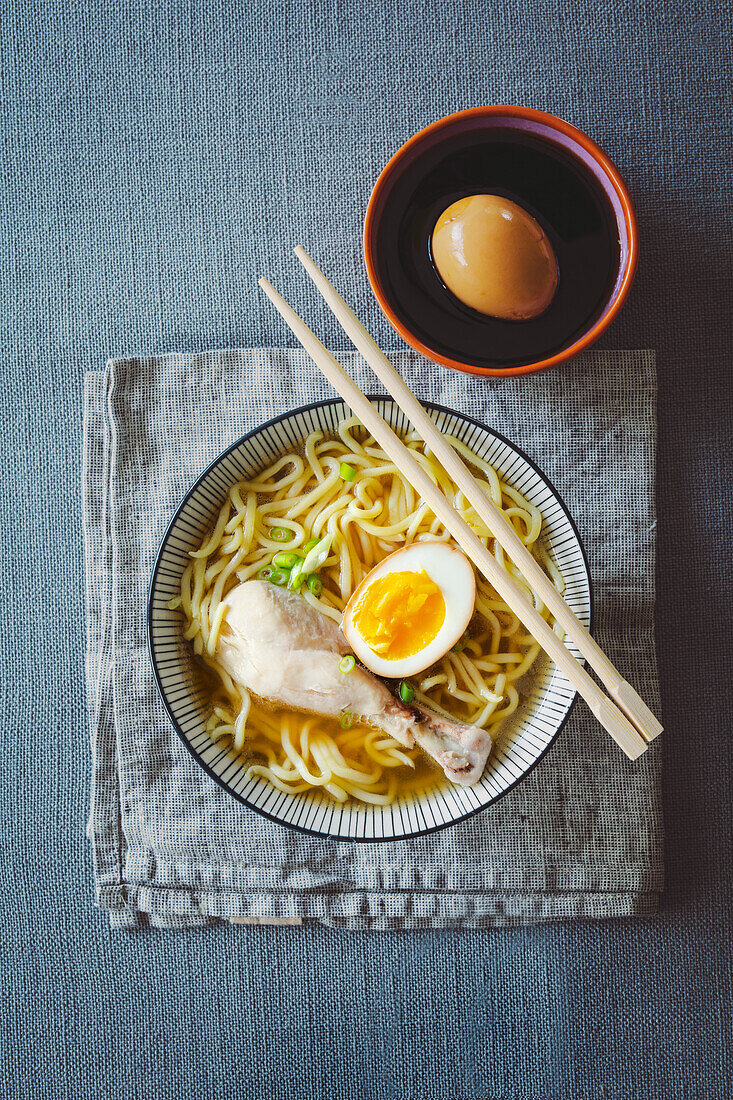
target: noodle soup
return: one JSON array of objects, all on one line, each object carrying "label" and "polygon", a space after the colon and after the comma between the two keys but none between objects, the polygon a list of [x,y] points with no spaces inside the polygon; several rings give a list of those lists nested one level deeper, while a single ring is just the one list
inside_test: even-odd
[{"label": "noodle soup", "polygon": [[[205,727],[213,741],[228,740],[250,774],[263,776],[277,789],[291,793],[320,788],[339,803],[351,798],[373,805],[388,805],[398,793],[422,790],[444,779],[440,771],[418,748],[407,748],[377,728],[357,723],[344,726],[328,718],[274,707],[238,685],[216,659],[227,594],[241,583],[259,576],[283,584],[277,561],[302,560],[314,543],[327,548],[318,567],[299,588],[301,598],[338,624],[350,596],[374,566],[396,550],[417,542],[455,543],[384,452],[353,417],[342,420],[333,439],[321,431],[310,432],[302,448],[283,455],[252,479],[233,485],[213,527],[183,572],[180,593],[167,606],[183,611],[186,636],[211,676],[211,710]],[[534,667],[540,648],[483,577],[477,575],[474,616],[463,639],[410,685],[415,702],[449,718],[486,729],[495,740],[503,724],[521,705],[521,681]],[[542,513],[463,443],[449,436],[483,489],[500,509],[561,592],[565,586],[556,566],[540,543]],[[548,621],[552,618],[415,432],[402,437],[426,471]]]}]

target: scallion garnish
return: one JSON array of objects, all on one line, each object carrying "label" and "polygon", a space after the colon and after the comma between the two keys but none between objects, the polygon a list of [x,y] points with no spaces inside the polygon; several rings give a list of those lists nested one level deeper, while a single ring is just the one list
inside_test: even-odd
[{"label": "scallion garnish", "polygon": [[468,630],[465,630],[459,639],[454,645],[451,650],[452,652],[459,653],[463,651],[467,644],[470,636]]},{"label": "scallion garnish", "polygon": [[316,598],[320,598],[323,592],[323,583],[319,577],[315,575],[309,575],[307,579],[308,587],[312,595]]},{"label": "scallion garnish", "polygon": [[343,657],[339,663],[339,669],[342,673],[346,674],[350,673],[355,666],[355,659],[351,654]]},{"label": "scallion garnish", "polygon": [[356,470],[354,467],[346,463],[341,463],[339,472],[341,479],[347,482],[351,482],[355,479]]},{"label": "scallion garnish", "polygon": [[400,682],[399,689],[399,695],[401,699],[405,704],[409,704],[413,701],[415,692],[414,687],[408,681],[404,680]]},{"label": "scallion garnish", "polygon": [[288,583],[289,575],[287,571],[278,569],[278,570],[273,570],[269,578],[271,583],[279,587],[283,587]]},{"label": "scallion garnish", "polygon": [[306,580],[306,575],[303,570],[304,560],[298,560],[290,571],[287,583],[289,588],[297,592]]},{"label": "scallion garnish", "polygon": [[293,536],[293,532],[287,528],[281,527],[276,527],[274,528],[270,528],[268,533],[271,540],[278,542],[286,542],[291,540]]},{"label": "scallion garnish", "polygon": [[318,545],[321,540],[317,539],[312,539],[306,542],[303,548],[303,552],[306,556],[312,549]]},{"label": "scallion garnish", "polygon": [[340,723],[342,728],[347,729],[352,727],[354,720],[354,715],[350,712],[344,712],[341,716]]},{"label": "scallion garnish", "polygon": [[317,541],[306,553],[303,564],[303,571],[307,574],[315,573],[324,563],[328,556],[333,539],[333,534],[326,534],[323,538]]},{"label": "scallion garnish", "polygon": [[264,580],[269,580],[273,574],[273,570],[271,566],[266,566],[257,571],[257,578]]},{"label": "scallion garnish", "polygon": [[290,570],[297,562],[302,560],[301,556],[297,553],[293,552],[279,552],[273,556],[273,565],[281,569]]}]

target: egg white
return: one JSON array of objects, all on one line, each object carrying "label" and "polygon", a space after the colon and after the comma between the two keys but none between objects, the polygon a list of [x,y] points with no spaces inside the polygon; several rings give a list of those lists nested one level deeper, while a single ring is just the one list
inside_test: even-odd
[{"label": "egg white", "polygon": [[[465,630],[474,612],[475,600],[475,576],[472,566],[461,551],[440,542],[424,542],[411,545],[395,552],[374,567],[353,593],[344,610],[341,627],[345,637],[359,661],[377,675],[389,678],[404,678],[417,674],[436,662],[456,643]],[[446,604],[446,614],[443,624],[433,639],[417,653],[400,659],[390,660],[374,652],[355,626],[353,615],[364,594],[374,581],[390,573],[424,571],[439,588]]]}]

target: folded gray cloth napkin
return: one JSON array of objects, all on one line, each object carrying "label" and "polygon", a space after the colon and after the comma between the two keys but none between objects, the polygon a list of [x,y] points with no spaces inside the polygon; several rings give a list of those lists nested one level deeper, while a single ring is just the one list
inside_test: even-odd
[{"label": "folded gray cloth napkin", "polygon": [[[572,917],[610,917],[654,911],[662,884],[659,742],[632,764],[579,703],[556,744],[529,776],[493,807],[456,826],[410,841],[363,845],[308,837],[267,821],[226,795],[191,758],[170,725],[158,697],[145,646],[146,593],[157,549],[173,511],[197,475],[232,441],[275,414],[333,394],[301,350],[255,349],[111,361],[104,372],[88,373],[85,384],[84,522],[86,560],[87,680],[93,772],[89,834],[94,850],[97,905],[109,910],[113,927],[189,927],[220,918],[304,918],[352,928],[471,927],[517,924]],[[595,597],[595,634],[610,656],[657,712],[659,705],[653,630],[654,556],[655,365],[652,351],[589,352],[558,372],[506,380],[480,380],[439,368],[404,350],[392,358],[418,396],[444,404],[493,426],[527,451],[554,483],[575,518],[588,554]],[[367,393],[379,388],[356,353],[339,357]]]}]

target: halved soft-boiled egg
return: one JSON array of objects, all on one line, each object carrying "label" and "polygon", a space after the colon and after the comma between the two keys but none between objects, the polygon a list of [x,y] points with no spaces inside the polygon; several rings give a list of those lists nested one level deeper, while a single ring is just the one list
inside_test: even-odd
[{"label": "halved soft-boiled egg", "polygon": [[420,672],[439,660],[460,638],[473,615],[475,600],[475,578],[473,568],[462,552],[439,541],[412,544],[388,556],[369,573],[353,593],[344,611],[341,626],[345,637],[358,659],[375,674],[390,678],[403,678]]}]

